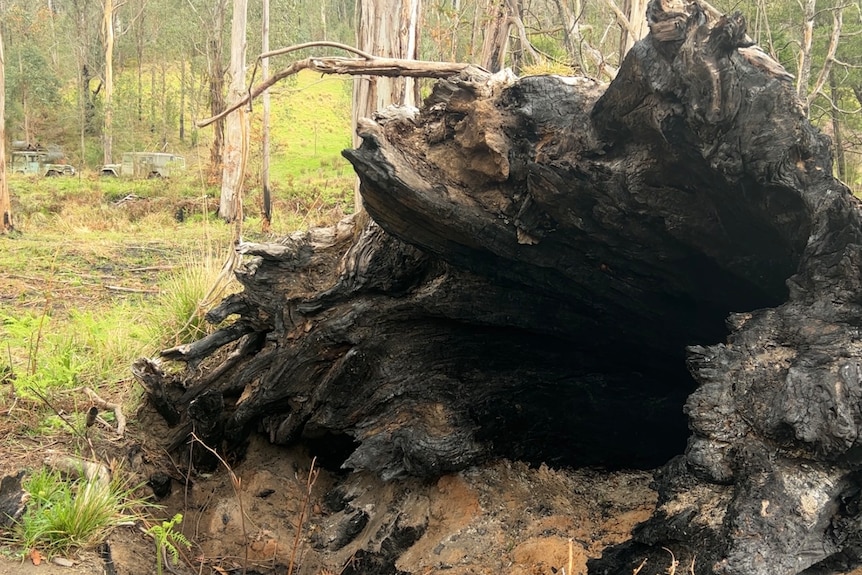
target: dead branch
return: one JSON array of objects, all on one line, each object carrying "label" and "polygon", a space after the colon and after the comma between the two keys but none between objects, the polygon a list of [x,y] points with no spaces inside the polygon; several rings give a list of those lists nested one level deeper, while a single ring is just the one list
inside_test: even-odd
[{"label": "dead branch", "polygon": [[450,77],[472,67],[480,69],[473,64],[432,61],[423,61],[377,57],[348,46],[329,42],[315,42],[290,47],[262,54],[259,58],[269,57],[288,53],[299,49],[315,46],[327,46],[347,49],[362,56],[361,58],[327,57],[312,57],[296,61],[285,68],[275,73],[250,90],[247,95],[229,106],[218,115],[196,122],[197,127],[205,127],[219,120],[248,103],[278,82],[305,69],[309,69],[325,74],[364,75],[391,77],[411,77],[440,79]]},{"label": "dead branch", "polygon": [[617,24],[621,26],[628,34],[636,38],[637,36],[634,28],[627,17],[613,0],[606,0],[606,4],[614,13]]},{"label": "dead branch", "polygon": [[81,478],[106,486],[110,483],[111,477],[110,470],[104,464],[74,456],[55,453],[51,453],[45,458],[44,463],[50,467],[65,474]]},{"label": "dead branch", "polygon": [[330,47],[344,50],[355,54],[369,60],[376,58],[373,55],[349,45],[330,41],[315,41],[291,46],[263,53],[258,56],[257,62],[272,57],[289,53],[303,49],[315,47]]},{"label": "dead branch", "polygon": [[116,434],[121,437],[124,435],[126,424],[126,419],[119,404],[106,401],[99,396],[89,387],[85,387],[84,392],[97,407],[102,410],[109,410],[113,412],[116,420]]},{"label": "dead branch", "polygon": [[120,286],[108,285],[103,285],[104,288],[110,291],[126,293],[156,294],[160,291],[156,289],[136,288],[132,288]]},{"label": "dead branch", "polygon": [[807,106],[810,106],[815,98],[820,94],[835,60],[835,56],[843,27],[843,8],[839,8],[833,11],[833,24],[832,31],[827,49],[827,54],[824,63],[813,88],[807,97]]}]

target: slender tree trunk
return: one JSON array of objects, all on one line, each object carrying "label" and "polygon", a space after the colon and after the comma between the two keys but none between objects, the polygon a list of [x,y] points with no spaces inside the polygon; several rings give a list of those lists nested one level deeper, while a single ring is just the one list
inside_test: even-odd
[{"label": "slender tree trunk", "polygon": [[517,27],[518,33],[511,41],[512,46],[511,51],[512,56],[511,61],[511,68],[516,75],[520,75],[524,64],[524,59],[525,51],[532,49],[525,34],[520,33],[524,30],[523,25],[523,0],[507,0],[511,20]]},{"label": "slender tree trunk", "polygon": [[[420,0],[358,0],[356,28],[357,47],[376,56],[406,59],[418,59]],[[357,77],[354,81],[353,120],[354,145],[359,145],[360,140],[356,133],[357,122],[361,118],[369,117],[376,111],[392,104],[415,106],[419,100],[418,84],[415,78],[386,78]],[[355,197],[355,209],[360,212],[362,205],[357,186]]]},{"label": "slender tree trunk", "polygon": [[181,71],[180,88],[179,123],[179,130],[178,135],[181,142],[185,142],[185,123],[184,119],[185,115],[186,99],[186,84],[187,80],[186,75],[186,57],[184,52],[180,60]]},{"label": "slender tree trunk", "polygon": [[493,9],[490,22],[486,26],[480,61],[480,65],[491,72],[496,72],[502,69],[505,63],[509,40],[509,35],[511,24],[509,5],[505,0],[500,0],[495,2],[489,7]]},{"label": "slender tree trunk", "polygon": [[150,76],[151,91],[150,98],[150,107],[149,130],[153,134],[156,129],[157,116],[156,103],[157,96],[156,83],[156,70],[152,66]]},{"label": "slender tree trunk", "polygon": [[619,62],[622,62],[625,56],[634,44],[646,35],[648,31],[646,15],[647,0],[624,0],[622,6],[618,6],[614,0],[606,0],[607,5],[614,13],[621,30],[620,34],[619,53]]},{"label": "slender tree trunk", "polygon": [[837,168],[838,176],[841,180],[846,181],[846,168],[843,137],[841,126],[841,120],[838,106],[839,98],[838,86],[835,77],[834,70],[830,70],[829,74],[831,122],[832,126],[835,164]]},{"label": "slender tree trunk", "polygon": [[[34,141],[30,119],[30,113],[28,103],[29,98],[27,84],[22,82],[21,87],[21,98],[23,117],[24,139],[25,142],[30,143]],[[18,59],[19,73],[21,78],[25,77],[24,68],[22,58],[22,51],[18,50]]]},{"label": "slender tree trunk", "polygon": [[50,32],[52,41],[50,48],[50,52],[51,62],[54,69],[59,69],[59,54],[58,49],[59,43],[56,37],[56,25],[55,21],[56,15],[53,0],[48,0],[47,4],[48,8]]},{"label": "slender tree trunk", "polygon": [[[271,223],[271,194],[269,176],[270,152],[270,95],[267,90],[262,97],[262,163],[261,170],[263,231],[268,231]],[[262,9],[262,51],[265,53],[269,51],[269,30],[270,4],[269,0],[263,0]],[[269,77],[269,58],[263,58],[261,65],[263,78]]]},{"label": "slender tree trunk", "polygon": [[144,30],[144,13],[142,13],[135,29],[135,44],[137,60],[137,119],[140,123],[143,119],[143,92],[142,81],[143,71],[144,49],[144,41],[145,37]]},{"label": "slender tree trunk", "polygon": [[812,63],[812,51],[814,22],[816,11],[816,0],[804,0],[801,4],[803,8],[803,14],[802,37],[800,45],[800,49],[796,91],[799,97],[803,102],[807,102]]},{"label": "slender tree trunk", "polygon": [[112,128],[113,115],[112,111],[113,85],[113,52],[114,46],[113,13],[114,9],[113,0],[105,0],[104,7],[104,18],[103,25],[105,45],[104,103],[103,164],[112,163]]},{"label": "slender tree trunk", "polygon": [[168,99],[168,93],[166,77],[167,73],[167,63],[163,60],[160,64],[160,100],[161,116],[160,120],[161,128],[161,145],[162,151],[166,150],[168,138],[168,122],[169,120],[167,111]]},{"label": "slender tree trunk", "polygon": [[[207,43],[208,73],[210,109],[213,115],[220,113],[225,107],[224,87],[225,69],[222,60],[222,38],[227,0],[219,0],[214,9],[212,27]],[[224,120],[218,120],[213,127],[213,138],[210,153],[209,179],[215,181],[222,171],[222,150],[224,143],[224,136],[225,124]]]},{"label": "slender tree trunk", "polygon": [[[242,189],[247,145],[248,119],[245,111],[241,109],[227,116],[225,124],[225,139],[222,157],[222,179],[219,215],[227,222],[239,221],[242,217]],[[244,95],[246,88],[245,84],[247,9],[248,0],[234,0],[231,37],[231,61],[230,66],[231,82],[229,88],[228,101],[236,101]]]},{"label": "slender tree trunk", "polygon": [[826,83],[831,76],[832,67],[835,61],[835,57],[842,33],[843,25],[843,5],[835,5],[832,10],[833,24],[822,67],[813,86],[808,94],[806,102],[806,109],[810,107],[814,100],[821,92]]},{"label": "slender tree trunk", "polygon": [[327,38],[327,30],[326,11],[326,7],[325,3],[321,2],[320,7],[321,23],[322,31],[321,38],[326,41]]},{"label": "slender tree trunk", "polygon": [[7,233],[13,230],[13,225],[11,205],[11,200],[7,183],[6,160],[5,144],[6,140],[5,119],[5,59],[2,32],[2,28],[0,28],[0,233]]}]

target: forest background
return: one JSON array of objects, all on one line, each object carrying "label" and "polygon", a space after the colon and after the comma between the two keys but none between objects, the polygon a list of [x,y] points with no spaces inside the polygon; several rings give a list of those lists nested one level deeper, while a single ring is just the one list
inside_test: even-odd
[{"label": "forest background", "polygon": [[[61,145],[70,163],[87,172],[128,151],[166,151],[188,155],[191,166],[199,168],[211,185],[221,177],[218,128],[197,128],[194,122],[224,108],[228,83],[233,5],[227,0],[124,0],[2,0],[0,27],[5,46],[7,151],[12,141]],[[475,62],[492,70],[510,66],[517,74],[551,73],[588,76],[607,82],[635,37],[645,34],[644,0],[414,0],[408,6],[417,13],[418,56],[424,60]],[[741,10],[748,19],[750,37],[790,72],[812,121],[834,138],[837,175],[856,190],[862,183],[859,167],[862,132],[862,0],[717,0],[715,8],[723,12]],[[381,0],[270,0],[269,43],[273,49],[322,39],[353,45],[358,41],[356,18],[364,3],[391,4],[391,8],[403,10],[405,5]],[[255,57],[262,51],[262,2],[248,3],[246,38],[250,74]],[[327,48],[313,48],[271,59],[275,70],[297,58],[343,52]],[[259,165],[260,146],[251,145],[246,189],[259,183],[253,167]],[[274,124],[291,120],[278,114],[279,103],[290,97],[289,85],[274,89]],[[291,161],[290,152],[277,147],[272,151],[273,177],[277,186],[280,165]],[[106,124],[106,77],[111,76],[110,117]],[[341,134],[344,148],[351,147],[350,133]],[[354,83],[345,79],[342,89],[349,94]],[[106,158],[105,126],[111,131]],[[259,129],[259,118],[252,117],[252,129]],[[112,21],[111,34],[105,34],[107,20]]]}]

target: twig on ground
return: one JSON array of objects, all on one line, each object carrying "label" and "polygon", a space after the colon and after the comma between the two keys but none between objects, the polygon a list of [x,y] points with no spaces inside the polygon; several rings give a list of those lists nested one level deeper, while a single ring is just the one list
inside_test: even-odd
[{"label": "twig on ground", "polygon": [[288,575],[292,575],[295,567],[296,556],[301,538],[303,526],[308,507],[311,499],[313,487],[319,474],[319,470],[315,469],[316,457],[312,459],[306,480],[306,490],[297,524],[297,528],[288,566]]},{"label": "twig on ground", "polygon": [[159,293],[159,289],[135,288],[131,288],[120,286],[108,285],[104,285],[104,288],[110,291],[129,293],[157,294]]},{"label": "twig on ground", "polygon": [[83,391],[98,408],[102,410],[108,410],[113,412],[116,420],[116,427],[115,431],[118,436],[123,437],[127,423],[126,419],[119,404],[106,401],[99,396],[89,387],[84,387]]}]

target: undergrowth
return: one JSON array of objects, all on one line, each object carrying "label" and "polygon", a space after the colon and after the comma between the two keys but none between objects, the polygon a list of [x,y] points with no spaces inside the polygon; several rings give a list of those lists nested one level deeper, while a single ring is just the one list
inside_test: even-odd
[{"label": "undergrowth", "polygon": [[72,548],[87,548],[101,541],[110,530],[118,525],[132,523],[141,517],[141,511],[153,505],[135,496],[135,488],[118,479],[107,482],[94,478],[72,479],[64,476],[58,471],[47,468],[41,468],[24,480],[23,487],[31,497],[25,512],[14,528],[14,538],[27,554],[35,550],[46,556],[65,553]]},{"label": "undergrowth", "polygon": [[[189,166],[187,175],[158,181],[100,177],[83,169],[76,177],[51,179],[11,175],[8,181],[17,231],[0,238],[0,376],[3,386],[0,403],[17,437],[60,442],[65,433],[80,450],[90,422],[80,388],[89,387],[133,413],[142,394],[131,378],[130,366],[138,357],[152,357],[164,348],[196,340],[216,329],[205,322],[204,313],[230,291],[240,289],[235,282],[216,294],[211,290],[233,248],[234,229],[217,219],[219,189],[207,181],[197,152],[186,154]],[[283,235],[298,229],[331,224],[353,210],[354,174],[339,152],[350,146],[349,93],[342,81],[317,83],[313,76],[301,75],[283,96],[292,103],[274,115],[288,120],[274,126],[272,176],[273,217],[270,228]],[[19,547],[49,555],[98,542],[109,529],[136,516],[142,502],[134,498],[133,490],[119,483],[98,484],[42,468],[28,478],[24,487],[33,496],[14,532],[5,534]],[[268,241],[273,237],[262,230],[259,152],[253,150],[245,185],[243,240]],[[99,417],[111,424],[111,412],[102,412]]]}]

